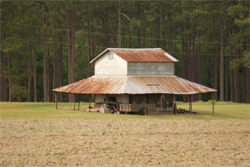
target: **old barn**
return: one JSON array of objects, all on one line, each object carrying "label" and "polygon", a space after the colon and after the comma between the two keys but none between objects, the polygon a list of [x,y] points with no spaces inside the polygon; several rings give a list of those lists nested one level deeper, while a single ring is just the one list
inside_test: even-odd
[{"label": "old barn", "polygon": [[191,95],[203,93],[216,92],[216,90],[187,80],[174,75],[174,64],[179,61],[160,48],[126,49],[128,48],[107,48],[89,63],[94,63],[94,75],[90,77],[68,85],[54,89],[55,94],[59,92],[78,95],[83,94],[87,94],[94,95],[95,106],[90,110],[94,111],[108,113],[126,113],[149,114],[153,115],[162,114],[173,113],[177,111],[175,96],[178,95],[188,95],[190,101],[189,110],[192,111],[191,99]]}]

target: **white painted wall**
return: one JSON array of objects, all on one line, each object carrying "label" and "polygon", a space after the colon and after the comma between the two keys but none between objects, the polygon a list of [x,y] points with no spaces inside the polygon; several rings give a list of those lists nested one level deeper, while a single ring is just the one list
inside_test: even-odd
[{"label": "white painted wall", "polygon": [[125,103],[129,103],[128,96],[127,94],[123,95],[118,94],[114,95],[109,95],[97,94],[95,97],[95,103],[103,103],[104,102],[104,98],[108,97],[106,96],[111,97],[116,97],[117,98],[117,102]]},{"label": "white painted wall", "polygon": [[[105,53],[105,54],[95,61],[95,75],[127,75],[127,62],[115,54],[109,51],[110,52]],[[113,55],[113,59],[109,59],[109,54],[112,55]]]},{"label": "white painted wall", "polygon": [[146,74],[153,75],[174,75],[174,63],[169,63],[161,62],[163,63],[155,62],[137,62],[139,63],[132,62],[128,62],[128,75],[142,75]]}]

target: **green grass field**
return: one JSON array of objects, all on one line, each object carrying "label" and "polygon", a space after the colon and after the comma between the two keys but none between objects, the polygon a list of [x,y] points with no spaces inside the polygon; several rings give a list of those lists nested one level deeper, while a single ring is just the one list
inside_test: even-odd
[{"label": "green grass field", "polygon": [[[57,119],[70,119],[74,118],[85,119],[150,119],[183,120],[188,119],[192,120],[211,119],[224,119],[222,120],[234,119],[249,120],[250,104],[242,104],[227,102],[215,102],[215,116],[212,115],[212,102],[210,101],[208,102],[197,102],[193,103],[193,111],[198,114],[188,114],[168,115],[160,116],[162,115],[154,116],[146,116],[124,115],[117,115],[109,114],[93,113],[74,111],[71,110],[74,108],[74,103],[59,103],[58,105],[59,109],[57,111],[55,108],[55,103],[30,103],[22,102],[24,103],[10,102],[0,102],[0,108],[1,110],[0,115],[1,119],[44,119],[48,118]],[[188,103],[177,102],[178,108],[183,108],[188,109]],[[89,103],[81,103],[80,109],[83,109],[87,107]],[[69,108],[70,110],[65,110]]]}]

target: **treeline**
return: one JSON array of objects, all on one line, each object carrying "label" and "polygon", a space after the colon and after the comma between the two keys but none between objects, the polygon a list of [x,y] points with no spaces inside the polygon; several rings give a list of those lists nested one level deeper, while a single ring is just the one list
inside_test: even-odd
[{"label": "treeline", "polygon": [[[166,2],[160,1],[156,2],[120,1],[120,15],[118,1],[73,1],[69,2],[31,1],[1,1],[1,48],[0,101],[42,101],[46,102],[54,100],[52,89],[68,84],[93,75],[93,66],[87,63],[107,47],[119,47],[119,40],[122,48],[149,48],[160,47],[181,61],[176,64],[176,75],[201,84],[217,89],[216,99],[222,101],[228,101],[249,103],[249,28],[250,24],[249,9],[249,1],[212,1],[188,1]],[[74,101],[74,96],[58,95],[58,101]],[[211,94],[193,96],[193,100],[206,100],[211,99]]]}]

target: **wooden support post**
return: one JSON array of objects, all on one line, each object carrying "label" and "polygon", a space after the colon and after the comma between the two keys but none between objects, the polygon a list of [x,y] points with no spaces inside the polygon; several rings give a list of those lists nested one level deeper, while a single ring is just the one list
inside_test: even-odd
[{"label": "wooden support post", "polygon": [[89,113],[90,111],[90,103],[91,99],[90,101],[91,95],[89,93]]},{"label": "wooden support post", "polygon": [[190,100],[190,95],[188,95],[189,108],[189,112],[191,108],[190,106],[190,104],[191,98]]},{"label": "wooden support post", "polygon": [[189,97],[189,110],[192,114],[192,99],[190,94]]},{"label": "wooden support post", "polygon": [[75,93],[74,95],[74,111],[75,109]]},{"label": "wooden support post", "polygon": [[118,112],[118,103],[116,103],[116,115]]},{"label": "wooden support post", "polygon": [[173,102],[174,100],[173,107],[173,113],[177,112],[174,110],[177,110],[176,99],[175,93],[173,96]]},{"label": "wooden support post", "polygon": [[212,96],[212,110],[214,116],[214,99],[215,93],[213,91]]},{"label": "wooden support post", "polygon": [[80,110],[80,94],[78,94],[78,110]]},{"label": "wooden support post", "polygon": [[144,115],[148,114],[147,113],[146,106],[146,94],[144,97],[144,110],[145,108]]},{"label": "wooden support post", "polygon": [[108,109],[108,113],[109,115],[108,102],[108,95],[106,95],[106,99],[105,103],[106,105],[106,109]]},{"label": "wooden support post", "polygon": [[161,112],[163,116],[163,102],[162,98],[163,100],[163,95],[161,95],[160,98],[161,111]]},{"label": "wooden support post", "polygon": [[125,116],[127,113],[127,109],[129,104],[125,104]]},{"label": "wooden support post", "polygon": [[55,92],[55,97],[56,109],[58,108],[57,105],[57,92]]}]

